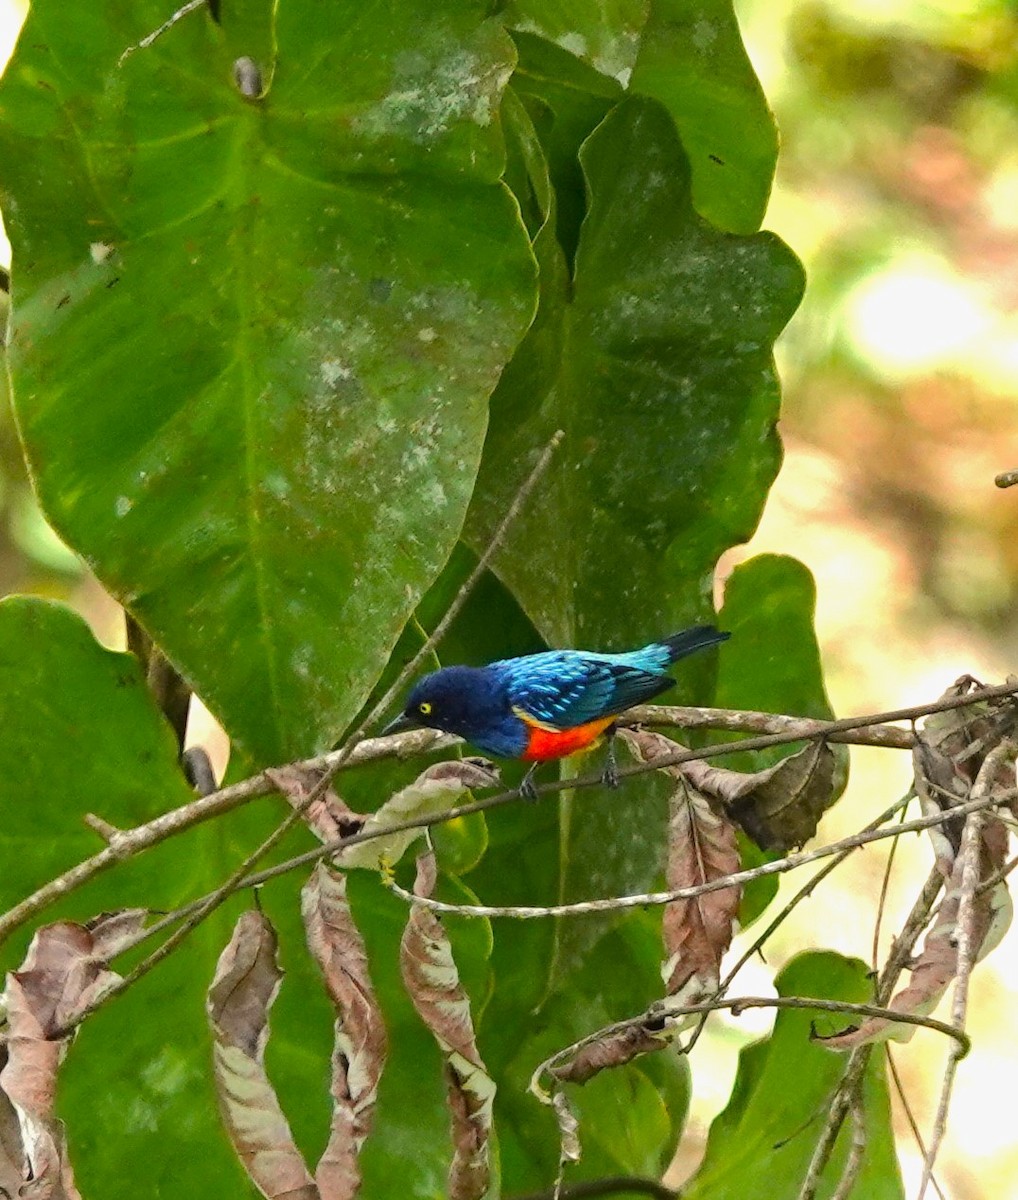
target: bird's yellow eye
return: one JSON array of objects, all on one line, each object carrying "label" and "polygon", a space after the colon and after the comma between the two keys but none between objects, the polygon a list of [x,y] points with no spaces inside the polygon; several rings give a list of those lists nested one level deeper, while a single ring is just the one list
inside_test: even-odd
[{"label": "bird's yellow eye", "polygon": [[425,715],[429,715],[432,711],[432,704],[426,701],[419,704],[418,706],[420,714]]}]

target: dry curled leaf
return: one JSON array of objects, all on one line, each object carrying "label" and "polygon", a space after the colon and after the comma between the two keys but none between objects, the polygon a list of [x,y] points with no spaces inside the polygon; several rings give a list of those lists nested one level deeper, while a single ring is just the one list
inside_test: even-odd
[{"label": "dry curled leaf", "polygon": [[364,823],[364,816],[351,810],[331,786],[317,799],[308,804],[306,800],[323,776],[321,772],[293,765],[264,770],[266,776],[295,809],[302,809],[303,818],[312,832],[324,843],[331,843],[360,830]]},{"label": "dry curled leaf", "polygon": [[[500,774],[497,768],[485,758],[441,761],[426,768],[413,783],[396,793],[375,812],[366,817],[363,829],[365,833],[442,811],[453,806],[469,790],[495,787],[499,784]],[[336,861],[340,866],[378,869],[382,862],[391,865],[398,861],[414,841],[423,834],[419,828],[389,834],[349,847],[337,855]]]},{"label": "dry curled leaf", "polygon": [[[934,816],[967,799],[989,753],[1015,732],[1018,708],[1009,696],[992,701],[986,701],[963,708],[930,714],[924,721],[913,751],[915,788],[924,816]],[[960,843],[964,817],[930,827],[929,832],[938,867],[945,879],[950,879]],[[993,779],[983,778],[982,787],[1005,796],[1015,787],[1015,771],[1013,761],[1004,755],[993,772]],[[941,699],[953,699],[983,685],[969,676],[963,676],[947,689]]]},{"label": "dry curled leaf", "polygon": [[571,1057],[549,1069],[549,1073],[562,1083],[584,1084],[602,1070],[625,1065],[639,1056],[661,1050],[668,1046],[678,1031],[678,1027],[665,1021],[662,1016],[648,1014],[646,1018],[617,1030],[611,1030],[581,1046]]},{"label": "dry curled leaf", "polygon": [[[825,742],[814,741],[798,752],[783,759],[772,767],[758,772],[746,773],[715,766],[705,761],[694,761],[661,768],[675,777],[683,777],[704,796],[715,799],[725,806],[727,812],[762,849],[783,851],[801,845],[813,836],[820,818],[833,802],[836,782],[836,758]],[[677,742],[643,729],[621,732],[644,761],[683,748]]]},{"label": "dry curled leaf", "polygon": [[[495,1085],[479,1055],[467,996],[461,984],[449,940],[435,913],[421,905],[412,906],[401,943],[400,962],[404,984],[416,1010],[441,1047],[446,1068],[447,1096],[452,1116],[453,1158],[448,1177],[449,1200],[480,1200],[487,1190],[490,1178],[490,1145]],[[437,869],[434,855],[429,852],[418,857],[415,895],[431,896],[436,881]]]},{"label": "dry curled leaf", "polygon": [[345,878],[319,862],[302,891],[302,911],[308,947],[319,966],[336,1013],[331,1086],[334,1105],[329,1141],[314,1173],[322,1200],[352,1200],[360,1187],[359,1152],[370,1129],[387,1048],[387,1039],[382,1015],[371,984],[365,947],[347,902]]},{"label": "dry curled leaf", "polygon": [[[20,1185],[9,1194],[33,1200],[77,1200],[78,1196],[68,1158],[64,1129],[55,1116],[57,1073],[67,1042],[53,1036],[73,1021],[77,1014],[120,978],[107,967],[107,961],[126,940],[141,929],[146,913],[142,910],[128,910],[122,913],[105,914],[86,925],[64,920],[41,928],[34,936],[21,969],[8,975],[4,999],[8,1022],[0,1081],[3,1098],[0,1109],[0,1177],[14,1173]],[[9,1120],[12,1111],[17,1115],[17,1133]]]},{"label": "dry curled leaf", "polygon": [[230,940],[220,956],[205,1006],[213,1036],[214,1081],[224,1124],[241,1164],[259,1191],[270,1200],[317,1200],[318,1192],[295,1142],[264,1066],[264,1053],[268,1035],[268,1015],[284,975],[277,963],[277,939],[271,924],[262,913],[250,909],[239,917]]},{"label": "dry curled leaf", "polygon": [[[958,972],[958,920],[964,859],[957,855],[935,922],[926,935],[921,953],[913,963],[909,984],[893,997],[888,1006],[893,1011],[924,1017],[933,1011]],[[976,894],[973,900],[971,934],[976,958],[985,956],[999,941],[1010,920],[1010,898],[1005,884],[999,883],[993,888]],[[875,1017],[832,1036],[817,1038],[827,1047],[844,1051],[865,1043],[888,1040],[909,1041],[917,1026],[895,1022],[889,1018]],[[1003,866],[1007,849],[1007,829],[997,817],[987,817],[981,834],[980,881],[988,878]]]}]

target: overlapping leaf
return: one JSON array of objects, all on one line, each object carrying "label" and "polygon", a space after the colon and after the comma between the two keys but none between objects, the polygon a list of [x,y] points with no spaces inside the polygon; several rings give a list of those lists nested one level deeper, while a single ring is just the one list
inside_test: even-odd
[{"label": "overlapping leaf", "polygon": [[[149,630],[246,749],[262,760],[282,761],[326,744],[357,711],[413,607],[454,546],[476,475],[492,386],[534,312],[534,266],[513,199],[498,179],[504,160],[497,108],[515,58],[510,39],[482,2],[411,3],[350,18],[343,7],[269,6],[251,0],[223,9],[224,32],[200,11],[118,67],[120,53],[167,17],[159,0],[122,8],[110,2],[69,12],[56,0],[39,0],[0,91],[4,210],[14,248],[14,308],[9,359],[19,420],[43,505],[54,524]],[[273,48],[275,60],[261,64],[267,94],[256,102],[241,96],[231,80],[238,42]]]},{"label": "overlapping leaf", "polygon": [[[448,1100],[452,1118],[453,1155],[448,1178],[449,1200],[482,1200],[491,1180],[492,1116],[495,1085],[478,1051],[468,997],[461,985],[448,936],[435,913],[421,905],[413,905],[401,944],[400,959],[403,979],[416,1010],[441,1047],[445,1064]],[[418,857],[414,895],[428,897],[433,893],[438,873],[434,854],[430,851]]]},{"label": "overlapping leaf", "polygon": [[581,155],[590,203],[578,246],[571,299],[562,288],[542,291],[545,338],[525,343],[492,399],[492,420],[469,530],[483,544],[520,476],[505,464],[527,462],[538,429],[567,431],[557,472],[543,504],[523,516],[496,565],[543,634],[554,644],[626,649],[704,613],[703,582],[721,551],[751,532],[779,458],[774,425],[778,403],[770,347],[801,295],[802,275],[794,256],[772,235],[741,237],[719,233],[697,217],[691,205],[689,166],[668,115],[655,102],[629,99],[616,106],[586,142]]},{"label": "overlapping leaf", "polygon": [[[778,149],[774,123],[743,46],[730,0],[610,0],[606,3],[572,0],[551,4],[536,0],[510,0],[504,15],[511,27],[529,36],[540,35],[550,46],[548,53],[575,56],[601,78],[586,84],[587,97],[606,92],[609,85],[660,100],[670,113],[692,163],[693,201],[699,212],[723,228],[748,233],[760,227]],[[568,70],[560,64],[545,82],[549,87]]]},{"label": "overlapping leaf", "polygon": [[253,1183],[270,1200],[318,1200],[318,1190],[295,1143],[264,1066],[264,1054],[268,1033],[268,1015],[283,977],[277,962],[277,938],[271,925],[262,914],[251,909],[241,915],[217,965],[206,1006],[213,1037],[214,1074],[221,1112],[234,1149]]}]

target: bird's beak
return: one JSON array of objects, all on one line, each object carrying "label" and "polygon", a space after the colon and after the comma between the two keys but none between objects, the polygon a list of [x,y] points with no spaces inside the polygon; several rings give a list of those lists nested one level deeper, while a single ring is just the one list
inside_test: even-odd
[{"label": "bird's beak", "polygon": [[402,732],[412,729],[419,728],[418,723],[412,718],[408,717],[405,713],[401,713],[381,730],[380,736],[385,736]]}]

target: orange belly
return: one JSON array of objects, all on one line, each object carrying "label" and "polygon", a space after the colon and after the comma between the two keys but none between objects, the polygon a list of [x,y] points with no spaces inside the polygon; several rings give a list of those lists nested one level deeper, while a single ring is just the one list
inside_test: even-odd
[{"label": "orange belly", "polygon": [[534,725],[530,725],[528,746],[520,758],[524,761],[543,761],[567,756],[594,745],[600,738],[604,731],[613,721],[615,717],[607,717],[570,729],[561,731],[545,729]]}]

